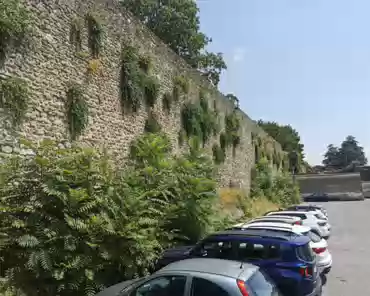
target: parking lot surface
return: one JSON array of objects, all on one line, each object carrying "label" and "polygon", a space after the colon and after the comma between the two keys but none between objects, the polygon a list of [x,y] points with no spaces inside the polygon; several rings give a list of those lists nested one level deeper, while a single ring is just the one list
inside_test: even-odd
[{"label": "parking lot surface", "polygon": [[330,251],[333,257],[333,266],[331,271],[327,277],[327,282],[324,289],[324,296],[347,296],[352,295],[361,296],[370,295],[370,279],[369,275],[370,271],[370,199],[365,201],[345,202],[338,202],[318,203],[325,207],[328,211],[330,224],[332,225],[331,236],[328,242]]}]

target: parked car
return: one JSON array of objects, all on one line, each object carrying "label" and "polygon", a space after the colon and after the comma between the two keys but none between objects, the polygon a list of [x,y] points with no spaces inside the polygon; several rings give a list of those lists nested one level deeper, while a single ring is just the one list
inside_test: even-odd
[{"label": "parked car", "polygon": [[[246,222],[250,224],[253,223],[267,222],[286,223],[292,225],[302,225],[302,219],[298,217],[281,216],[276,215],[272,216],[265,216],[253,219],[253,220]],[[246,223],[240,223],[241,225]]]},{"label": "parked car", "polygon": [[177,248],[166,251],[158,262],[158,267],[163,267],[170,263],[187,258],[213,258],[233,260],[251,263],[257,265],[271,277],[277,285],[283,295],[306,296],[321,296],[322,290],[320,273],[317,267],[316,257],[309,245],[310,241],[308,237],[301,235],[296,235],[282,231],[256,230],[230,230],[213,234],[207,237],[194,246]]},{"label": "parked car", "polygon": [[319,205],[311,204],[299,204],[301,205],[296,205],[290,206],[285,210],[307,210],[311,211],[318,210],[322,212],[327,218],[328,216],[328,214],[326,210],[323,206]]},{"label": "parked car", "polygon": [[284,223],[268,222],[260,222],[258,223],[246,223],[241,225],[239,224],[233,226],[233,230],[254,229],[259,229],[283,231],[300,235],[304,235],[309,237],[311,241],[310,246],[316,255],[317,257],[317,265],[321,273],[327,274],[331,270],[332,262],[332,256],[329,251],[327,241],[323,238],[319,236],[311,231],[310,227],[306,226],[296,225],[292,225]]},{"label": "parked car", "polygon": [[176,262],[167,266],[148,277],[121,283],[106,289],[95,296],[203,296],[207,295],[218,296],[282,296],[273,281],[257,266],[237,261],[214,259],[189,259]]},{"label": "parked car", "polygon": [[318,209],[313,206],[309,205],[307,207],[304,205],[300,205],[298,206],[292,206],[288,208],[287,209],[287,210],[294,211],[298,211],[313,212],[317,218],[318,219],[327,221],[327,225],[326,225],[330,232],[331,226],[329,223],[327,215],[325,215],[321,209]]},{"label": "parked car", "polygon": [[320,219],[318,218],[316,213],[314,212],[298,211],[280,211],[276,212],[272,212],[267,214],[268,216],[277,215],[281,216],[281,215],[285,216],[298,217],[302,219],[302,225],[307,226],[309,226],[313,232],[326,239],[330,238],[330,230],[327,225],[327,220]]}]

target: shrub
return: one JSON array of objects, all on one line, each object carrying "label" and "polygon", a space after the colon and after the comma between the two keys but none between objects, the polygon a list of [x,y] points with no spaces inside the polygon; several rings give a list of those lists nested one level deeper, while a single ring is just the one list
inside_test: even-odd
[{"label": "shrub", "polygon": [[210,231],[210,224],[218,222],[217,209],[213,205],[217,197],[212,161],[199,150],[192,148],[186,156],[172,157],[170,142],[166,135],[146,133],[133,142],[128,167],[123,171],[116,170],[106,154],[94,150],[75,147],[68,149],[58,149],[56,143],[45,141],[38,145],[29,145],[35,155],[29,158],[13,157],[0,166],[0,205],[1,209],[0,230],[0,247],[1,277],[7,276],[9,285],[22,291],[27,295],[59,295],[63,296],[93,295],[102,288],[133,277],[145,275],[164,248],[180,243],[193,243]]}]

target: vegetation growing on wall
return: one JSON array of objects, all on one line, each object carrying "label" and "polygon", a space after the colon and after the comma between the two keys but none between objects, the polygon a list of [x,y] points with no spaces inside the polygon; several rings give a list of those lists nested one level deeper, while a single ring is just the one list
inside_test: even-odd
[{"label": "vegetation growing on wall", "polygon": [[18,78],[12,78],[14,77],[3,80],[0,80],[0,107],[6,110],[6,111],[10,116],[12,120],[14,125],[20,124],[26,112],[29,100],[29,94],[28,87],[25,81]]},{"label": "vegetation growing on wall", "polygon": [[173,80],[173,98],[175,102],[178,102],[181,96],[182,95],[187,94],[189,91],[189,83],[188,79],[184,76],[180,75],[176,76],[175,76]]},{"label": "vegetation growing on wall", "polygon": [[86,127],[88,123],[89,111],[88,104],[84,98],[82,89],[80,85],[76,84],[72,84],[69,88],[67,92],[67,115],[69,127],[70,134],[72,139],[75,140],[83,131]]},{"label": "vegetation growing on wall", "polygon": [[161,131],[161,127],[157,120],[157,119],[154,113],[153,112],[149,112],[148,117],[146,120],[145,124],[144,131],[150,133],[157,133]]},{"label": "vegetation growing on wall", "polygon": [[220,164],[224,162],[226,157],[225,152],[218,144],[214,144],[212,148],[214,162],[217,164]]},{"label": "vegetation growing on wall", "polygon": [[93,75],[101,75],[103,73],[102,64],[100,60],[98,59],[93,59],[88,62],[88,69],[87,67],[88,74]]},{"label": "vegetation growing on wall", "polygon": [[96,13],[91,12],[86,15],[86,19],[88,28],[88,36],[89,46],[91,53],[94,58],[99,58],[100,53],[101,53],[103,42],[103,27],[101,21],[97,15],[96,14]]},{"label": "vegetation growing on wall", "polygon": [[74,47],[76,51],[76,52],[80,52],[82,48],[82,30],[83,26],[82,21],[81,19],[76,17],[72,20],[70,32],[70,41]]},{"label": "vegetation growing on wall", "polygon": [[0,0],[0,62],[5,58],[8,50],[11,45],[20,42],[25,35],[30,25],[30,15],[23,5],[19,0]]},{"label": "vegetation growing on wall", "polygon": [[240,121],[236,112],[236,110],[233,111],[233,112],[225,116],[225,130],[220,136],[220,146],[225,152],[227,148],[232,146],[233,150],[233,155],[235,155],[235,150],[240,143],[241,140],[240,135]]},{"label": "vegetation growing on wall", "polygon": [[201,97],[197,103],[189,103],[185,104],[183,108],[181,113],[182,121],[182,126],[188,138],[195,136],[201,140],[204,146],[210,138],[218,127],[217,122],[218,120],[214,111],[210,110],[207,99],[205,97]]},{"label": "vegetation growing on wall", "polygon": [[121,76],[120,86],[121,96],[121,103],[123,110],[136,112],[144,102],[149,108],[154,106],[157,100],[159,93],[159,88],[160,88],[158,80],[149,74],[149,64],[146,64],[144,59],[140,58],[136,50],[133,47],[129,46],[124,48],[122,53]]}]

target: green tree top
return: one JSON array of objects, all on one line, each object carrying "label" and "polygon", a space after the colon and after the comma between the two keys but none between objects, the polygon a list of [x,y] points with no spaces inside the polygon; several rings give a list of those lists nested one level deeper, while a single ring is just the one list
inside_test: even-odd
[{"label": "green tree top", "polygon": [[226,69],[226,65],[221,53],[212,53],[205,51],[206,46],[213,40],[200,31],[200,22],[198,14],[199,10],[195,0],[191,0],[121,0],[122,5],[130,11],[169,46],[173,50],[180,56],[186,60],[192,67],[197,69],[217,87],[222,70]]}]

